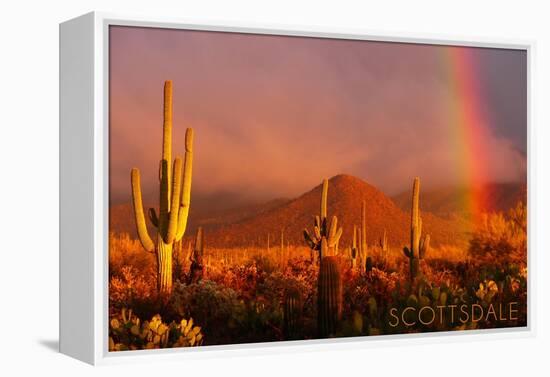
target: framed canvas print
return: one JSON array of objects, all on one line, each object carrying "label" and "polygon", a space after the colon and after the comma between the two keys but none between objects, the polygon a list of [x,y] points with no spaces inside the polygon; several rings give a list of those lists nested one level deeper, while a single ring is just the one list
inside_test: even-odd
[{"label": "framed canvas print", "polygon": [[396,36],[375,36],[341,31],[254,29],[239,25],[203,25],[92,13],[63,23],[60,28],[61,156],[60,351],[90,363],[225,350],[264,349],[273,343],[284,347],[333,346],[352,341],[416,339],[430,335],[484,335],[531,331],[532,314],[529,234],[529,70],[531,45],[490,41],[434,40]]}]

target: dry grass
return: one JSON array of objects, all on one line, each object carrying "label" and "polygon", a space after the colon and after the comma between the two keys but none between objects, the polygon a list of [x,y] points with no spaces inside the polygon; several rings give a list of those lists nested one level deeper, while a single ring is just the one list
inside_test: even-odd
[{"label": "dry grass", "polygon": [[131,266],[140,271],[146,271],[156,264],[154,254],[145,251],[138,240],[132,239],[127,233],[120,234],[110,233],[109,240],[109,276],[121,275],[123,267],[127,266]]},{"label": "dry grass", "polygon": [[[261,248],[256,247],[242,248],[205,248],[203,258],[206,273],[222,270],[227,267],[243,265],[252,260],[261,259],[277,267],[285,267],[292,258],[311,258],[311,250],[306,247],[286,245],[281,251],[281,247]],[[127,234],[110,234],[110,252],[109,256],[110,268],[110,275],[122,276],[123,266],[132,266],[139,271],[145,271],[150,270],[154,267],[156,262],[153,254],[144,251],[139,241],[133,239]],[[400,248],[389,248],[386,252],[378,247],[373,246],[369,248],[368,254],[376,265],[383,265],[390,270],[398,271],[407,260]],[[443,245],[437,248],[431,248],[426,256],[426,262],[445,261],[451,263],[464,262],[468,260],[468,250],[462,247],[450,245]],[[189,269],[192,246],[192,242],[187,242],[180,248],[176,248],[174,252],[175,262],[179,264],[184,271]],[[340,249],[338,253],[343,259],[351,264],[349,249]]]}]

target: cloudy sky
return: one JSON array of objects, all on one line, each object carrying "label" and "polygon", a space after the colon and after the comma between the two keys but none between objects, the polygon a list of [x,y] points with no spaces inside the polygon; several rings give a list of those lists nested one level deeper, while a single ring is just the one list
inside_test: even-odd
[{"label": "cloudy sky", "polygon": [[[110,27],[110,178],[112,203],[127,202],[130,197],[130,168],[140,167],[145,199],[157,196],[158,161],[161,153],[163,81],[170,78],[174,84],[174,154],[183,154],[185,127],[195,128],[194,195],[245,198],[256,200],[296,196],[318,184],[322,178],[344,173],[358,176],[391,195],[408,188],[413,176],[421,176],[425,187],[473,184],[460,173],[467,154],[485,167],[483,180],[494,182],[525,181],[526,167],[526,56],[523,51],[309,38],[126,27]],[[448,51],[466,48],[470,63],[469,78],[475,84],[476,94],[457,92],[456,88],[462,77],[449,68]],[[469,150],[470,144],[456,129],[471,126],[458,123],[450,109],[455,102],[477,110],[485,116],[476,120],[476,147]]]}]

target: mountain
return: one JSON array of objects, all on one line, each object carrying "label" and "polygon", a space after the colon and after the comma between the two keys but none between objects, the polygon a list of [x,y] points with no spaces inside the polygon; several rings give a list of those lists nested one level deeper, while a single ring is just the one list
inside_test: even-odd
[{"label": "mountain", "polygon": [[[361,179],[348,175],[339,175],[329,179],[328,200],[328,217],[337,216],[339,225],[344,229],[341,245],[347,248],[351,243],[354,224],[360,226],[362,201],[366,201],[367,242],[374,245],[387,229],[390,245],[403,245],[408,242],[410,235],[410,214],[401,209],[381,191]],[[247,245],[266,246],[268,234],[272,245],[279,245],[281,231],[283,231],[285,240],[293,245],[304,245],[302,232],[304,228],[312,229],[314,216],[320,213],[321,184],[309,192],[242,221],[226,224],[206,232],[208,243],[216,247],[233,247]],[[465,241],[468,224],[463,221],[443,219],[427,212],[423,217],[423,225],[426,232],[430,233],[434,245],[455,243]]]},{"label": "mountain", "polygon": [[[205,210],[192,206],[187,237],[191,238],[198,224],[205,228],[205,236],[207,244],[213,247],[235,247],[252,246],[263,247],[267,245],[268,234],[272,246],[280,245],[280,235],[283,230],[285,241],[293,245],[304,245],[302,232],[305,227],[311,231],[314,217],[319,214],[322,184],[292,200],[280,199],[261,204],[251,204],[217,211]],[[349,175],[338,175],[329,179],[328,198],[328,217],[337,216],[339,226],[343,226],[343,234],[340,245],[345,248],[351,244],[354,224],[360,227],[362,200],[366,202],[367,241],[369,245],[376,243],[386,229],[390,246],[408,244],[410,236],[410,208],[400,209],[395,202],[375,187],[360,179]],[[444,219],[425,211],[421,202],[424,231],[430,233],[433,245],[458,243],[466,239],[469,223],[459,219]],[[127,232],[136,237],[132,208],[130,204],[111,206],[111,231],[120,232]]]},{"label": "mountain", "polygon": [[[191,233],[195,231],[199,225],[207,229],[214,229],[228,224],[237,223],[261,214],[285,203],[290,199],[280,198],[263,203],[243,203],[239,204],[235,207],[221,208],[215,208],[216,201],[207,202],[202,200],[192,201],[188,226]],[[110,231],[117,233],[128,233],[131,237],[136,238],[137,234],[134,218],[133,208],[130,203],[110,205]],[[155,230],[149,221],[146,222],[151,235]],[[143,204],[145,211],[154,205]]]},{"label": "mountain", "polygon": [[[429,212],[439,217],[446,218],[467,217],[471,215],[467,210],[464,205],[472,196],[476,197],[478,202],[482,204],[481,211],[488,212],[506,211],[516,205],[518,201],[526,199],[526,185],[521,183],[492,183],[474,189],[450,187],[427,190],[422,190],[420,199],[423,212]],[[411,196],[410,192],[403,192],[391,198],[397,206],[406,211],[410,210],[411,202]]]}]

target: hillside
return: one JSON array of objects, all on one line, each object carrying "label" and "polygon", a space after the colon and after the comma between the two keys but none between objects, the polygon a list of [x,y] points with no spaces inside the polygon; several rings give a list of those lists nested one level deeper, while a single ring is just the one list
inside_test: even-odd
[{"label": "hillside", "polygon": [[[328,206],[329,216],[336,215],[344,230],[341,245],[348,246],[351,242],[354,223],[360,225],[362,200],[366,201],[367,225],[367,239],[369,244],[375,244],[386,228],[390,244],[395,245],[405,244],[409,239],[409,214],[397,207],[394,202],[373,186],[356,177],[345,175],[339,175],[329,179]],[[297,198],[242,221],[211,229],[208,233],[208,243],[217,247],[231,247],[249,245],[266,246],[269,233],[271,245],[279,245],[281,230],[284,231],[286,241],[294,245],[303,245],[302,231],[306,227],[311,230],[314,216],[319,213],[321,184]],[[453,243],[465,240],[467,223],[441,219],[427,212],[423,217],[424,229],[432,235],[433,245]]]},{"label": "hillside", "polygon": [[[467,217],[472,215],[466,211],[464,204],[472,194],[472,191],[466,188],[455,188],[448,187],[431,190],[423,190],[422,195],[422,208],[424,212],[429,212],[437,216],[445,218]],[[483,205],[482,210],[486,212],[505,211],[515,206],[518,201],[525,198],[526,188],[525,184],[517,183],[496,183],[483,186],[474,190],[473,195],[478,198]],[[410,192],[404,192],[391,198],[400,209],[407,210],[410,208]]]},{"label": "hillside", "polygon": [[[204,200],[194,201],[190,211],[190,216],[188,226],[192,233],[198,226],[202,226],[207,229],[214,229],[226,225],[241,222],[247,219],[264,213],[289,201],[288,199],[281,198],[269,201],[265,203],[258,203],[242,204],[232,208],[214,208],[212,203],[204,203]],[[131,237],[136,238],[137,234],[134,219],[133,209],[130,203],[114,205],[110,207],[110,231],[118,233],[128,233]],[[152,233],[153,231],[151,224],[147,220],[147,226]],[[153,206],[144,204],[144,210]]]},{"label": "hillside", "polygon": [[[319,214],[321,184],[293,200],[280,199],[259,205],[250,205],[213,212],[192,208],[188,234],[189,238],[199,224],[206,229],[205,236],[208,244],[214,247],[266,246],[269,233],[271,245],[280,245],[280,233],[284,230],[285,243],[289,242],[293,245],[304,245],[302,232],[305,227],[311,230],[314,216]],[[381,236],[386,228],[390,245],[405,245],[409,240],[409,208],[405,211],[401,209],[389,198],[379,190],[361,179],[347,175],[339,175],[329,179],[328,204],[329,216],[337,215],[339,224],[344,230],[340,245],[346,247],[351,244],[354,223],[360,227],[361,219],[361,203],[365,199],[367,222],[367,242],[373,245]],[[442,219],[430,213],[423,212],[423,222],[425,231],[430,233],[433,245],[456,243],[465,240],[468,224],[463,221]],[[130,204],[113,206],[111,210],[111,230],[117,232],[127,232],[136,237],[132,210]],[[424,197],[421,193],[421,209],[424,210]]]}]

